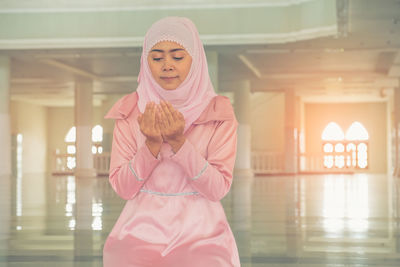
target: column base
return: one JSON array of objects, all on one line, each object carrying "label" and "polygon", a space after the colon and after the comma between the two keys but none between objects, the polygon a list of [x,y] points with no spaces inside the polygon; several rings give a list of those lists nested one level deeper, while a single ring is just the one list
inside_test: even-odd
[{"label": "column base", "polygon": [[76,169],[74,173],[75,177],[80,178],[89,178],[96,177],[97,175],[96,169],[92,168],[90,169]]},{"label": "column base", "polygon": [[250,178],[254,177],[254,174],[252,169],[241,169],[235,168],[233,172],[233,176],[236,177],[246,178]]}]

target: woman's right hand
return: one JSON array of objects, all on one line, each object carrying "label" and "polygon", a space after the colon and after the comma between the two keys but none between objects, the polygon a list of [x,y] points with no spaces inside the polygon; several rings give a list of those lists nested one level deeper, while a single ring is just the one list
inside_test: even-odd
[{"label": "woman's right hand", "polygon": [[141,132],[145,135],[148,142],[155,144],[162,144],[163,140],[161,133],[160,128],[156,120],[156,105],[154,102],[150,102],[146,104],[146,105],[144,113],[139,115],[138,117],[138,121],[140,128]]}]

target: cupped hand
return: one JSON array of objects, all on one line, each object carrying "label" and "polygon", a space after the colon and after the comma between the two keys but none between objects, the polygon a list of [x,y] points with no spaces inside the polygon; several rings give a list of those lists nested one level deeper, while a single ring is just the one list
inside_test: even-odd
[{"label": "cupped hand", "polygon": [[143,114],[139,114],[138,118],[138,122],[140,126],[140,129],[143,134],[149,142],[162,144],[163,140],[159,124],[157,121],[156,116],[156,105],[154,102],[150,102],[146,104],[145,110]]},{"label": "cupped hand", "polygon": [[173,107],[171,103],[161,100],[159,105],[157,107],[159,112],[157,114],[158,117],[157,120],[159,123],[161,133],[163,140],[171,144],[173,143],[180,142],[184,139],[183,133],[185,125],[184,115],[177,110]]}]

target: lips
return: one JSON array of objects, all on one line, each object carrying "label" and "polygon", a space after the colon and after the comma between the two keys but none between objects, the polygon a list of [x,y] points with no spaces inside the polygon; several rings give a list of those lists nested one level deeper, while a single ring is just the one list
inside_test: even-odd
[{"label": "lips", "polygon": [[178,77],[176,76],[174,77],[161,77],[161,79],[168,81],[172,80]]}]

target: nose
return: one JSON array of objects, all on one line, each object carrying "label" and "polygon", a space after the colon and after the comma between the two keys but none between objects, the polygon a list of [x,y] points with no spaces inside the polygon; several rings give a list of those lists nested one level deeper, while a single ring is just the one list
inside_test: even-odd
[{"label": "nose", "polygon": [[163,71],[166,71],[173,70],[174,66],[173,65],[173,61],[170,59],[166,58],[164,61],[163,67]]}]

